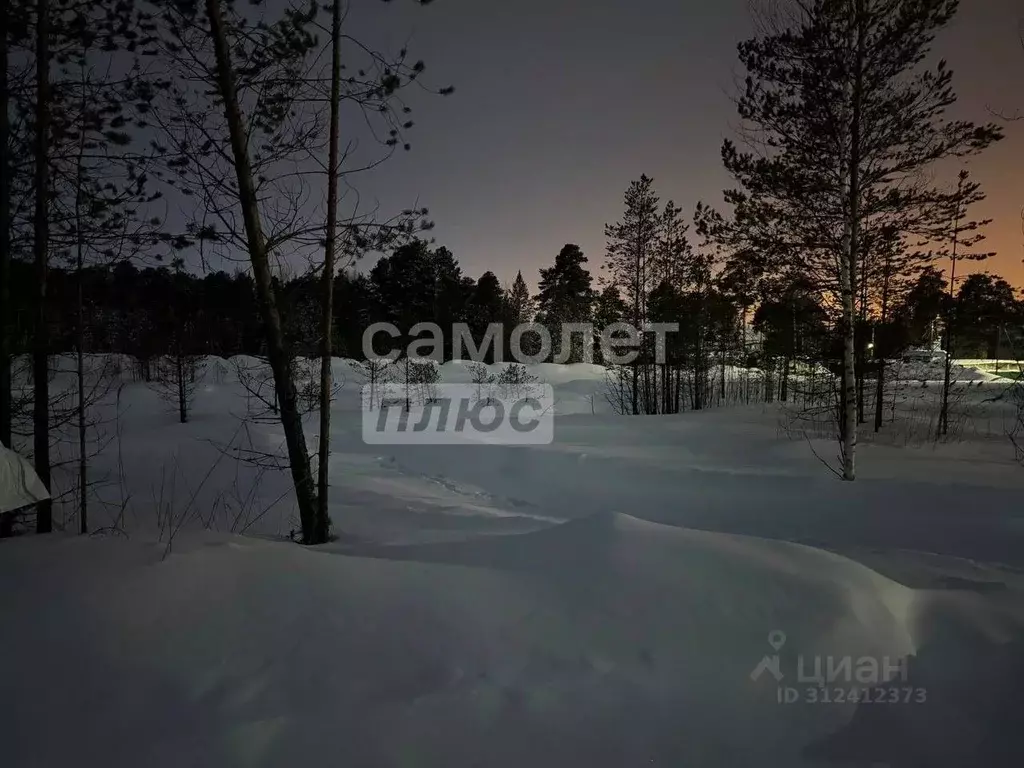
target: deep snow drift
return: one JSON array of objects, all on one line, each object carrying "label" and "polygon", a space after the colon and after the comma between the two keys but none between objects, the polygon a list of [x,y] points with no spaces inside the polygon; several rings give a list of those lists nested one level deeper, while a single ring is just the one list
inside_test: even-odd
[{"label": "deep snow drift", "polygon": [[[399,549],[390,561],[303,550],[293,545],[211,535],[189,539],[164,559],[162,547],[110,539],[20,542],[0,556],[0,577],[4,615],[17,617],[0,640],[2,658],[19,660],[4,672],[4,752],[7,765],[216,766],[562,766],[567,765],[810,766],[808,754],[870,752],[873,764],[1010,766],[1024,745],[1007,725],[1020,717],[1021,658],[1007,642],[1024,637],[1018,600],[957,593],[915,592],[845,558],[798,545],[664,527],[619,515],[599,515],[532,534]],[[798,682],[798,658],[874,660],[883,668],[914,652],[921,658],[888,688],[913,691],[908,702],[861,704],[810,702],[814,684]],[[750,679],[763,657],[777,654],[767,638],[782,631],[778,683],[770,673]],[[780,686],[797,690],[798,703],[778,703]],[[823,690],[847,691],[855,684],[840,678]],[[852,716],[857,739],[842,733]],[[905,753],[918,762],[896,762]]]},{"label": "deep snow drift", "polygon": [[[235,461],[233,450],[280,451],[280,426],[255,417],[229,362],[210,360],[187,424],[178,424],[170,404],[141,383],[130,383],[100,408],[111,440],[91,468],[108,479],[92,509],[94,536],[28,537],[0,543],[0,660],[0,746],[5,766],[212,766],[672,766],[1018,766],[1024,750],[1024,475],[1005,438],[967,432],[961,441],[923,447],[863,445],[859,483],[841,484],[820,464],[835,452],[828,440],[786,438],[779,408],[758,406],[654,418],[616,418],[600,408],[604,373],[594,366],[537,366],[559,402],[555,443],[541,446],[364,446],[360,436],[357,374],[347,361],[335,361],[340,389],[332,434],[332,517],[342,538],[312,551],[282,540],[296,524],[285,474]],[[837,674],[822,688],[804,678],[817,668]],[[468,381],[466,367],[448,363],[444,379]],[[999,400],[986,404],[990,418],[1000,417]],[[58,512],[73,527],[67,503]]]}]

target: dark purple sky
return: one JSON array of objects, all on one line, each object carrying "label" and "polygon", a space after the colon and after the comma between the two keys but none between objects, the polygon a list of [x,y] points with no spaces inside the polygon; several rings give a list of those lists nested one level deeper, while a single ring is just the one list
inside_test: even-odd
[{"label": "dark purple sky", "polygon": [[[401,154],[357,183],[364,196],[377,196],[384,212],[418,203],[428,207],[437,225],[432,236],[453,251],[467,273],[475,277],[489,269],[508,282],[520,268],[531,286],[565,242],[581,244],[595,274],[604,254],[604,224],[620,217],[627,182],[645,173],[653,177],[663,201],[671,197],[689,213],[699,199],[721,207],[721,192],[730,182],[721,167],[719,149],[737,121],[731,98],[737,66],[735,43],[751,35],[749,0],[439,0],[424,8],[401,2],[355,4],[352,22],[392,49],[408,41],[412,56],[425,59],[431,84],[456,86],[453,97],[416,97],[411,152]],[[1019,0],[965,0],[955,22],[941,36],[935,48],[955,69],[960,115],[979,121],[991,119],[988,109],[1024,109],[1024,55],[1017,30],[1024,13]],[[970,165],[990,196],[974,215],[993,218],[988,247],[999,254],[984,267],[1024,285],[1021,209],[1024,204],[1024,124],[1009,125],[1007,139]]]}]

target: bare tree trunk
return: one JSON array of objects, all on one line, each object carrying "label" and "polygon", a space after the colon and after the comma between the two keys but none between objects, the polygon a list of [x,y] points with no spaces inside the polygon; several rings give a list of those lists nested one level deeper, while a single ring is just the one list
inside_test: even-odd
[{"label": "bare tree trunk", "polygon": [[857,404],[857,421],[860,425],[865,422],[865,370],[867,362],[865,352],[861,344],[856,345],[856,355],[855,360]]},{"label": "bare tree trunk", "polygon": [[79,506],[80,534],[88,533],[88,501],[87,497],[88,479],[87,434],[85,398],[84,361],[84,320],[81,257],[81,246],[79,246],[78,261],[78,278],[76,348],[77,424],[79,454],[78,463],[79,487],[80,491]]},{"label": "bare tree trunk", "polygon": [[[853,236],[852,216],[848,213],[844,227],[843,244],[839,266],[842,307],[843,356],[840,419],[840,432],[843,479],[850,481],[856,479],[855,456],[857,440],[857,394],[855,364],[855,314],[852,278],[853,265],[851,260]],[[851,194],[851,212],[853,207]]]},{"label": "bare tree trunk", "polygon": [[[948,432],[949,400],[954,350],[954,324],[956,316],[955,297],[955,290],[956,268],[958,259],[959,229],[961,214],[960,200],[958,199],[954,215],[952,239],[951,262],[950,278],[948,292],[948,304],[946,312],[944,332],[944,344],[945,352],[943,385],[941,401],[937,439],[946,436]],[[962,189],[964,180],[961,176],[958,188],[958,194]]]},{"label": "bare tree trunk", "polygon": [[[50,91],[49,82],[49,0],[37,0],[36,60],[36,109],[34,252],[36,275],[36,315],[33,357],[33,389],[34,463],[37,475],[47,490],[51,490],[51,475],[49,441],[49,387],[47,305],[49,170]],[[37,505],[36,533],[46,533],[52,531],[52,504],[49,499]]]},{"label": "bare tree trunk", "polygon": [[340,104],[341,52],[341,0],[334,0],[332,10],[332,54],[328,180],[328,203],[323,273],[321,375],[320,386],[320,428],[318,462],[318,501],[315,535],[316,541],[326,541],[330,534],[329,497],[329,473],[332,377],[333,296],[337,226]]},{"label": "bare tree trunk", "polygon": [[10,178],[11,172],[7,149],[10,131],[8,109],[9,100],[8,85],[8,73],[7,18],[9,14],[8,4],[4,3],[1,12],[4,23],[2,27],[4,32],[0,34],[0,151],[0,222],[0,443],[11,447],[12,413],[11,358],[13,353],[11,338],[13,333],[10,300]]},{"label": "bare tree trunk", "polygon": [[[858,424],[866,423],[866,404],[865,400],[867,355],[862,339],[861,343],[857,344],[857,372]],[[861,261],[859,275],[860,282],[859,297],[859,304],[857,314],[859,326],[862,331],[866,330],[868,306],[868,256],[865,252]],[[858,254],[856,252],[852,255],[857,258]]]},{"label": "bare tree trunk", "polygon": [[[949,398],[951,386],[951,374],[953,355],[953,333],[951,325],[951,319],[947,317],[945,336],[945,348],[946,354],[944,362],[944,372],[937,439],[948,435],[949,405]],[[953,314],[951,309],[949,314]]]},{"label": "bare tree trunk", "polygon": [[303,543],[316,544],[316,504],[315,491],[291,367],[291,358],[287,348],[275,295],[252,175],[248,149],[247,135],[237,97],[234,74],[219,0],[206,0],[206,7],[210,22],[216,60],[220,94],[224,101],[225,114],[228,125],[250,260],[252,265],[262,317],[266,329],[268,358],[274,375],[276,391],[279,395],[279,406],[302,528]]},{"label": "bare tree trunk", "polygon": [[408,352],[406,352],[404,359],[404,380],[405,402],[405,409],[407,413],[411,410],[410,377],[411,366]]},{"label": "bare tree trunk", "polygon": [[657,381],[657,373],[656,368],[653,362],[645,360],[644,367],[645,374],[646,406],[646,412],[649,414],[658,414],[658,404],[656,395]]},{"label": "bare tree trunk", "polygon": [[726,378],[727,374],[726,355],[726,350],[724,340],[721,349],[721,388],[720,393],[723,406],[724,406],[726,398]]},{"label": "bare tree trunk", "polygon": [[182,424],[187,423],[187,402],[188,398],[185,377],[186,374],[182,350],[179,341],[175,360],[178,402],[179,410],[179,420]]},{"label": "bare tree trunk", "polygon": [[747,349],[747,331],[746,320],[747,308],[744,304],[741,309],[741,313],[740,322],[741,326],[740,349],[740,363],[743,372],[742,374],[741,391],[739,394],[740,401],[749,406],[750,402],[750,390]]},{"label": "bare tree trunk", "polygon": [[856,476],[856,454],[858,423],[858,407],[856,369],[856,318],[855,293],[857,286],[857,259],[860,243],[860,126],[864,52],[863,27],[863,0],[854,0],[853,24],[856,43],[856,56],[852,94],[852,107],[849,154],[844,160],[843,175],[848,194],[848,206],[845,215],[843,238],[839,262],[844,350],[843,355],[841,437],[842,474],[844,480],[853,481]]},{"label": "bare tree trunk", "polygon": [[[951,385],[951,376],[953,360],[953,346],[954,342],[953,321],[954,309],[951,305],[947,311],[944,332],[944,345],[945,355],[943,367],[943,378],[937,439],[946,436],[948,432],[949,400]],[[955,278],[955,259],[953,270]],[[953,278],[951,278],[951,286]]]},{"label": "bare tree trunk", "polygon": [[[87,497],[88,473],[86,422],[84,362],[84,348],[85,336],[83,274],[84,258],[84,241],[82,217],[82,203],[84,167],[84,157],[87,133],[84,124],[80,130],[77,163],[77,184],[75,197],[74,212],[76,236],[76,276],[77,280],[76,305],[76,365],[78,456],[79,508],[79,529],[81,534],[88,534],[88,501]],[[83,119],[87,108],[83,67],[83,77],[80,107],[82,111]]]},{"label": "bare tree trunk", "polygon": [[702,311],[698,315],[697,339],[695,347],[695,355],[693,371],[693,399],[692,404],[694,410],[700,410],[704,408],[703,396],[704,374],[703,322]]},{"label": "bare tree trunk", "polygon": [[668,388],[667,365],[665,362],[657,366],[660,371],[660,395],[659,400],[662,413],[666,414],[670,413],[668,401]]},{"label": "bare tree trunk", "polygon": [[639,372],[638,361],[634,360],[631,364],[632,368],[632,385],[631,389],[632,395],[632,415],[639,415]]},{"label": "bare tree trunk", "polygon": [[[874,432],[879,432],[883,423],[885,365],[887,360],[876,357],[877,361],[875,409],[874,420]],[[886,245],[880,313],[880,326],[884,329],[888,321],[888,310],[891,274],[891,253],[889,249],[891,245]],[[879,349],[876,344],[875,350]]]}]

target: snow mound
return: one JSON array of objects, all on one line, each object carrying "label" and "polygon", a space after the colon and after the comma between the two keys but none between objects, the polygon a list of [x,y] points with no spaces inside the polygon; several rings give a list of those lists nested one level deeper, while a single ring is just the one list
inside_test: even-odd
[{"label": "snow mound", "polygon": [[0,443],[0,514],[19,509],[49,498],[49,494],[29,462]]},{"label": "snow mound", "polygon": [[[941,362],[934,363],[926,361],[909,360],[898,363],[899,379],[906,381],[912,380],[917,381],[940,382],[944,381],[944,368]],[[951,382],[1006,382],[1000,377],[976,367],[954,364],[951,368]]]},{"label": "snow mound", "polygon": [[[18,765],[102,764],[108,766],[441,766],[808,765],[806,748],[850,750],[843,728],[860,727],[852,705],[782,706],[773,675],[751,676],[773,654],[785,684],[796,685],[797,655],[896,660],[949,634],[952,626],[1012,626],[973,597],[953,611],[842,557],[798,545],[666,527],[619,514],[601,514],[531,533],[457,543],[369,549],[361,556],[213,534],[180,539],[168,553],[165,545],[103,538],[28,540],[4,546],[0,564],[0,612],[18,618],[17,630],[0,635],[0,658],[12,660],[4,672],[4,762]],[[961,728],[929,731],[930,748],[965,732],[985,732],[966,703],[953,707]],[[957,667],[948,649],[942,656],[947,679]],[[928,604],[932,622],[921,622],[917,604]],[[921,705],[914,717],[927,717],[931,705]],[[939,757],[928,766],[953,765]]]}]

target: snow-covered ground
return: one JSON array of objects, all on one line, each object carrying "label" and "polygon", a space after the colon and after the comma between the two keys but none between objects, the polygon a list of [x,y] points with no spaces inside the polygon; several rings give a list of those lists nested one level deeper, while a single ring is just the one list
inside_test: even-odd
[{"label": "snow-covered ground", "polygon": [[[365,446],[361,437],[357,373],[340,359],[331,457],[332,517],[340,540],[311,551],[285,541],[296,522],[285,473],[236,462],[234,449],[280,452],[281,428],[272,420],[243,421],[251,410],[230,362],[209,360],[187,425],[178,424],[173,405],[142,383],[127,383],[98,408],[109,441],[92,463],[93,478],[105,480],[91,509],[93,536],[28,537],[0,542],[0,660],[0,746],[3,766],[212,766],[811,766],[1019,766],[1024,742],[1024,476],[1007,438],[965,429],[958,440],[928,445],[863,444],[858,483],[842,484],[822,465],[836,454],[829,440],[783,433],[786,414],[777,406],[748,406],[663,417],[618,417],[608,413],[603,370],[595,366],[535,366],[533,371],[556,390],[556,432],[550,446]],[[998,420],[1007,408],[992,382],[978,401]],[[469,382],[468,366],[449,362],[443,380]],[[838,674],[822,688],[804,678],[818,668]],[[73,528],[70,505],[58,505],[57,517]],[[313,447],[316,427],[311,415],[306,436]]]}]

